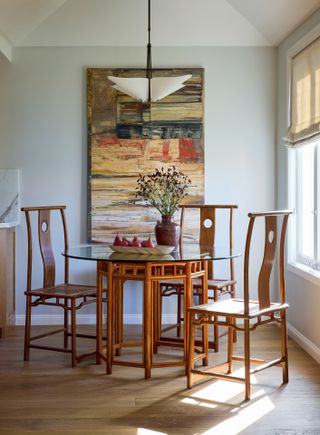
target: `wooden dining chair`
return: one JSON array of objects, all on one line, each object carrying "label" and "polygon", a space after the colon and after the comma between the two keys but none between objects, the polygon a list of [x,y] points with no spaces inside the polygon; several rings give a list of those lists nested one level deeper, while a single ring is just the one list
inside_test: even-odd
[{"label": "wooden dining chair", "polygon": [[[239,207],[236,205],[200,205],[182,205],[180,218],[181,234],[181,242],[185,242],[194,237],[194,229],[197,234],[195,237],[203,249],[209,248],[213,248],[216,242],[218,230],[225,235],[224,243],[228,245],[231,252],[233,248],[233,220],[234,210]],[[226,260],[228,263],[227,272],[225,277],[218,277],[214,272],[214,265],[212,261],[208,263],[208,298],[216,301],[223,295],[235,296],[235,287],[234,258]],[[183,283],[178,280],[174,282],[161,282],[161,298],[177,295],[177,321],[176,325],[170,325],[162,329],[163,333],[173,328],[177,327],[177,337],[181,336],[182,309]],[[194,295],[201,303],[202,285],[202,280],[196,278],[193,282],[194,290]],[[218,326],[214,325],[214,339],[211,346],[217,351],[219,350],[219,333]],[[193,228],[193,232],[188,231],[188,222],[198,220],[198,228]],[[222,221],[218,225],[218,220]]]},{"label": "wooden dining chair", "polygon": [[[187,310],[187,318],[189,335],[188,344],[187,367],[188,388],[192,387],[194,381],[208,376],[245,383],[245,399],[250,400],[250,375],[273,366],[281,366],[283,373],[283,382],[288,383],[288,363],[286,313],[287,308],[284,269],[284,259],[285,239],[288,217],[293,212],[285,210],[256,213],[249,213],[249,222],[245,247],[244,270],[244,299],[233,298],[222,301],[192,307]],[[250,333],[260,326],[271,323],[278,322],[281,328],[281,357],[268,361],[251,357],[250,342]],[[264,253],[257,284],[257,300],[250,299],[249,284],[249,261],[252,235],[255,222],[259,219],[265,219],[265,229]],[[210,324],[228,327],[228,354],[226,363],[202,370],[195,368],[195,361],[202,361],[203,365],[207,365],[208,357],[208,339],[207,328]],[[279,283],[280,296],[278,302],[271,302],[270,293],[270,277],[275,260],[278,249]],[[233,355],[233,348],[232,331],[235,329],[244,333],[244,356]],[[245,377],[231,375],[233,361],[244,361]],[[195,347],[195,329],[197,325],[204,328],[202,348]],[[260,365],[251,370],[251,363]],[[281,230],[278,238],[278,225]]]},{"label": "wooden dining chair", "polygon": [[[64,210],[67,206],[39,206],[37,207],[25,207],[21,209],[25,214],[27,228],[28,246],[27,283],[25,294],[26,298],[25,332],[24,355],[24,360],[29,361],[30,348],[41,349],[70,353],[73,367],[83,358],[95,355],[96,351],[83,355],[77,355],[76,348],[76,337],[91,338],[95,339],[95,335],[80,334],[76,333],[76,312],[84,306],[95,302],[96,292],[96,288],[92,286],[88,286],[69,283],[69,264],[67,256],[64,259],[64,282],[61,284],[56,284],[56,269],[54,255],[51,240],[51,219],[52,213],[56,213],[60,214],[62,227],[61,234],[53,236],[64,240],[64,250],[67,251],[68,247],[68,241],[67,228]],[[62,308],[64,313],[64,326],[61,328],[34,336],[31,336],[31,329],[32,309],[38,306],[52,306]],[[33,238],[34,238],[32,229],[37,226],[37,233],[43,266],[43,284],[42,288],[32,289],[32,281],[33,257],[34,247]],[[41,344],[34,344],[35,340],[42,339],[49,336],[63,331],[63,347],[57,347]],[[37,225],[31,218],[30,213],[37,215]],[[71,319],[71,329],[69,333],[69,312]],[[71,348],[68,344],[68,339],[71,335]]]}]

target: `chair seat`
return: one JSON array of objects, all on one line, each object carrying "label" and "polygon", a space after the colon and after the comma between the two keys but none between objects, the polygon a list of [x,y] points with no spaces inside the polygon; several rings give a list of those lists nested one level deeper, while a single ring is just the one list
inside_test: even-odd
[{"label": "chair seat", "polygon": [[96,288],[93,286],[89,286],[73,284],[62,284],[51,287],[31,290],[24,293],[27,295],[39,296],[50,297],[55,297],[68,298],[72,299],[86,296],[90,296],[95,297],[96,295]]},{"label": "chair seat", "polygon": [[[228,299],[216,302],[210,304],[206,304],[190,307],[188,311],[195,313],[208,315],[213,317],[214,316],[230,316],[238,318],[246,318],[244,311],[244,301],[241,299]],[[256,301],[249,301],[249,313],[248,318],[254,318],[259,316],[268,314],[272,312],[288,308],[288,304],[286,303],[282,304],[278,303],[271,303],[269,308],[259,309],[259,303]]]}]

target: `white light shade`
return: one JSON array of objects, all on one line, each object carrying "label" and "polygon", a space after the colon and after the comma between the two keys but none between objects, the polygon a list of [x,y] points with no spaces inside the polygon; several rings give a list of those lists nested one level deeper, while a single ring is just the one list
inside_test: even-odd
[{"label": "white light shade", "polygon": [[[127,78],[111,76],[107,78],[114,83],[113,88],[122,92],[142,102],[148,102],[148,78]],[[158,101],[178,90],[186,85],[182,84],[193,76],[189,74],[176,77],[157,77],[150,79],[151,83],[151,101],[153,102]]]},{"label": "white light shade", "polygon": [[156,77],[151,80],[151,101],[158,101],[167,96],[184,87],[184,82],[192,77],[192,75],[187,75],[175,77]]},{"label": "white light shade", "polygon": [[142,101],[148,101],[148,78],[124,78],[120,77],[108,76],[108,79],[114,83],[113,88],[126,94],[137,100]]}]

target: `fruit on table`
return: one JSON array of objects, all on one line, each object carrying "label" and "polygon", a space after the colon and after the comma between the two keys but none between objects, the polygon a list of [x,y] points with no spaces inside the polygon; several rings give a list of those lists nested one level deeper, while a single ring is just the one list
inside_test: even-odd
[{"label": "fruit on table", "polygon": [[150,248],[154,248],[154,245],[150,237],[148,239],[141,242],[141,246],[144,247]]},{"label": "fruit on table", "polygon": [[134,236],[131,242],[125,237],[123,235],[122,240],[118,232],[115,238],[114,237],[113,246],[135,247],[138,247],[155,248],[150,236],[148,239],[147,239],[140,242],[137,236]]},{"label": "fruit on table", "polygon": [[120,239],[118,232],[114,240],[113,245],[114,246],[121,246],[122,244],[121,237]]},{"label": "fruit on table", "polygon": [[123,237],[121,242],[121,246],[130,246],[130,244],[129,240],[128,240],[124,237]]},{"label": "fruit on table", "polygon": [[130,244],[131,247],[140,247],[142,246],[141,243],[135,235],[131,243]]}]

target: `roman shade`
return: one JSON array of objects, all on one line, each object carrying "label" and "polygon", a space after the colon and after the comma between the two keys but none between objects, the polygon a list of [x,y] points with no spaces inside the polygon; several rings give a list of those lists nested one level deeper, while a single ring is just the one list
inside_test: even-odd
[{"label": "roman shade", "polygon": [[292,59],[290,103],[290,124],[285,139],[286,145],[293,148],[307,144],[313,139],[320,138],[320,37],[319,37],[296,55]]}]

